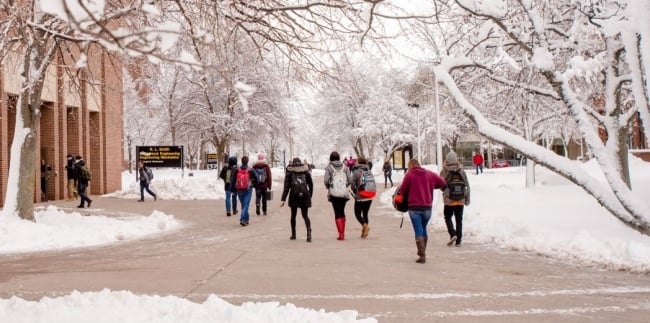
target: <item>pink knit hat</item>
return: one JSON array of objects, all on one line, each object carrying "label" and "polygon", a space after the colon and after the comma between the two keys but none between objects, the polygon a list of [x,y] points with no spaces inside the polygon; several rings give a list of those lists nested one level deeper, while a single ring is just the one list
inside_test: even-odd
[{"label": "pink knit hat", "polygon": [[265,158],[265,154],[263,153],[259,153],[257,157],[258,157],[258,160],[264,160]]}]

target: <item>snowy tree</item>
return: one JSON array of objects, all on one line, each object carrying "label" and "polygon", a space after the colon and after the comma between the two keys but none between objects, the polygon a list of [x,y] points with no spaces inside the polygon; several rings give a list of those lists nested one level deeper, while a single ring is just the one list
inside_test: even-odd
[{"label": "snowy tree", "polygon": [[[647,69],[639,68],[650,53],[638,50],[644,46],[639,40],[648,30],[639,30],[635,23],[639,22],[638,12],[648,12],[648,7],[633,1],[574,1],[564,0],[542,1],[512,1],[508,0],[490,1],[457,0],[436,2],[452,19],[432,20],[446,35],[436,48],[441,61],[434,71],[436,78],[443,83],[467,116],[476,123],[478,131],[486,137],[515,149],[531,160],[543,165],[574,182],[592,195],[620,221],[646,235],[650,234],[649,206],[632,194],[627,173],[627,144],[625,140],[631,116],[638,111],[647,110]],[[497,78],[515,74],[503,72],[528,69],[544,82],[540,84],[518,85],[539,102],[542,97],[557,100],[576,123],[585,143],[603,171],[607,185],[586,174],[577,163],[560,156],[489,120],[475,104],[474,94],[462,90],[461,70],[478,68]],[[604,141],[599,135],[600,128],[608,135]],[[464,26],[461,32],[454,30],[455,26]]]},{"label": "snowy tree", "polygon": [[336,133],[339,140],[352,148],[357,156],[368,158],[374,158],[374,146],[378,143],[384,153],[384,158],[388,158],[392,152],[400,147],[414,137],[415,129],[415,114],[409,110],[407,103],[403,98],[403,82],[399,71],[386,68],[376,64],[377,58],[365,53],[360,52],[349,56],[345,56],[340,59],[331,73],[333,77],[327,78],[324,85],[320,90],[317,100],[321,110],[319,117],[328,133]]},{"label": "snowy tree", "polygon": [[[224,21],[239,30],[231,36],[245,35],[255,45],[254,49],[259,53],[270,51],[288,58],[293,62],[314,66],[319,62],[314,53],[329,51],[332,41],[361,33],[364,23],[364,2],[354,6],[345,1],[309,1],[299,4],[277,0],[164,2],[107,0],[59,0],[35,1],[3,1],[0,5],[1,18],[0,23],[0,58],[5,59],[10,52],[22,58],[20,69],[22,90],[18,99],[15,132],[12,148],[8,185],[3,211],[11,215],[16,214],[22,218],[33,220],[33,206],[35,167],[35,155],[40,117],[41,97],[46,70],[57,58],[69,63],[69,70],[83,69],[89,56],[98,51],[143,58],[155,64],[164,61],[173,62],[201,70],[201,44],[208,44],[216,40],[211,35]],[[180,36],[189,47],[172,50]],[[229,95],[229,102],[243,96]],[[205,16],[213,19],[201,19]],[[235,78],[232,84],[238,84]]]}]

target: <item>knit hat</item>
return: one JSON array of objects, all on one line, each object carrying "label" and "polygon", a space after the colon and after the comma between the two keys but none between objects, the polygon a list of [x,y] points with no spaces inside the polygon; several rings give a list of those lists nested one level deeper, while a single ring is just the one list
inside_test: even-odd
[{"label": "knit hat", "polygon": [[259,153],[257,156],[258,160],[260,160],[260,161],[265,159],[265,154],[263,153]]},{"label": "knit hat", "polygon": [[228,160],[228,164],[232,166],[237,164],[237,158],[234,156],[230,156]]},{"label": "knit hat", "polygon": [[446,156],[445,161],[448,163],[456,163],[458,162],[458,158],[456,153],[454,151],[450,151]]}]

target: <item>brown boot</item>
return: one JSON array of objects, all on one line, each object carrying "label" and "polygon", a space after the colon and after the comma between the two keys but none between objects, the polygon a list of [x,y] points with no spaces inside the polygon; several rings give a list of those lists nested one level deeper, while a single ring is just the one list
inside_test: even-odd
[{"label": "brown boot", "polygon": [[424,264],[426,261],[426,251],[425,238],[423,237],[421,238],[416,238],[417,254],[419,257],[416,261],[416,263],[419,263]]},{"label": "brown boot", "polygon": [[362,238],[366,238],[368,236],[369,230],[369,225],[366,223],[364,223],[362,227],[361,239]]}]

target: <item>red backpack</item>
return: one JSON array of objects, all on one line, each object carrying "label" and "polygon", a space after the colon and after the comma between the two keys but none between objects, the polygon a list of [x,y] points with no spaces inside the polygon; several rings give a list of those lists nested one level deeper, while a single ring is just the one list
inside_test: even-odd
[{"label": "red backpack", "polygon": [[247,169],[243,169],[239,168],[237,172],[236,177],[235,188],[238,190],[248,190],[250,185],[250,177],[249,170]]}]

